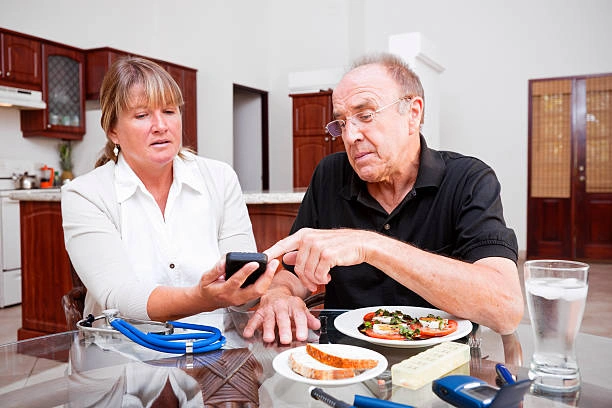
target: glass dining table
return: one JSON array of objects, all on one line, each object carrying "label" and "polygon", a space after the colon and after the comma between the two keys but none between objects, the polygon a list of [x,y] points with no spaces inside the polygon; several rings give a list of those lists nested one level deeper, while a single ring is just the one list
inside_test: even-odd
[{"label": "glass dining table", "polygon": [[[334,326],[334,319],[346,311],[313,309],[323,324],[321,330],[311,332],[307,341],[285,345],[264,343],[258,333],[254,338],[244,339],[240,334],[251,312],[234,310],[217,311],[206,315],[209,324],[223,329],[227,342],[222,349],[200,354],[173,355],[146,349],[120,335],[99,335],[77,331],[55,334],[0,346],[0,407],[85,407],[94,406],[163,407],[170,406],[193,407],[323,407],[327,405],[310,397],[311,383],[294,380],[276,370],[272,361],[284,351],[310,343],[345,344],[367,348],[383,355],[388,363],[387,368],[375,377],[338,386],[331,384],[320,388],[337,399],[350,403],[358,395],[396,402],[409,406],[434,408],[450,406],[431,392],[431,382],[416,391],[394,384],[390,370],[393,365],[425,350],[425,348],[399,348],[370,343],[342,333]],[[583,380],[581,390],[574,395],[558,398],[526,393],[523,407],[612,407],[612,339],[580,333],[577,340],[577,352]],[[495,363],[503,362],[519,380],[527,378],[527,367],[533,346],[530,325],[521,324],[513,335],[501,336],[482,326],[459,341],[470,345],[470,360],[463,368],[463,372],[496,386]]]}]

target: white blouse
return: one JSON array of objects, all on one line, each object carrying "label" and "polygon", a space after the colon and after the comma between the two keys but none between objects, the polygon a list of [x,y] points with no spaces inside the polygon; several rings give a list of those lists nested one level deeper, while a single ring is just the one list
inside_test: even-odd
[{"label": "white blouse", "polygon": [[147,320],[146,306],[149,295],[156,286],[192,286],[198,282],[203,272],[208,270],[228,251],[255,251],[256,247],[246,206],[235,172],[225,163],[185,153],[186,159],[176,157],[173,163],[173,179],[164,214],[144,185],[120,155],[117,164],[110,162],[72,181],[62,188],[62,213],[66,248],[75,269],[88,290],[84,313],[98,315],[106,308],[118,308],[123,315]]}]

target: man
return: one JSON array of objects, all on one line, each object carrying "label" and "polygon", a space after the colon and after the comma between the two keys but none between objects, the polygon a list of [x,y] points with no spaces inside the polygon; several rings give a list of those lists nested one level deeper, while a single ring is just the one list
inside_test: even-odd
[{"label": "man", "polygon": [[492,169],[479,160],[451,152],[439,152],[428,148],[420,132],[424,105],[422,88],[418,77],[397,57],[387,54],[361,60],[341,80],[332,95],[334,121],[327,125],[328,132],[343,139],[346,151],[325,157],[317,166],[290,235],[267,250],[269,258],[283,257],[285,264],[294,265],[294,275],[285,269],[278,272],[269,290],[261,299],[260,306],[245,328],[244,335],[250,337],[256,329],[262,328],[264,341],[274,341],[276,325],[281,343],[291,343],[293,322],[296,340],[306,340],[308,328],[317,329],[320,323],[307,310],[302,300],[320,284],[326,284],[325,308],[354,308],[383,305],[403,305],[433,307],[487,326],[502,334],[512,333],[523,316],[523,302],[517,267],[517,244],[514,232],[505,226],[500,196],[500,185]]}]

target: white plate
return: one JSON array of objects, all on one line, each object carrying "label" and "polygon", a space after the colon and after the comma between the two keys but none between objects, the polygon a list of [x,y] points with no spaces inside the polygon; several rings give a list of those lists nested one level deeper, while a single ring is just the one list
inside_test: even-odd
[{"label": "white plate", "polygon": [[289,379],[296,381],[313,385],[330,386],[335,386],[346,385],[361,382],[379,375],[387,368],[388,363],[385,357],[379,353],[368,349],[356,346],[341,344],[319,344],[316,346],[328,353],[358,359],[373,359],[378,361],[378,365],[371,369],[366,370],[355,377],[335,380],[318,380],[305,377],[293,371],[290,366],[289,361],[289,356],[293,353],[306,353],[306,346],[302,346],[283,351],[274,358],[273,363],[273,367],[277,373]]},{"label": "white plate", "polygon": [[[461,338],[470,333],[472,329],[472,324],[469,320],[459,319],[452,315],[437,309],[402,306],[378,306],[374,307],[368,307],[352,310],[344,313],[335,318],[334,323],[337,330],[348,336],[375,344],[392,347],[403,348],[410,348],[425,347]],[[367,336],[359,331],[358,328],[363,322],[363,318],[365,314],[375,311],[379,309],[385,309],[390,311],[394,311],[398,310],[415,318],[426,316],[430,313],[445,318],[451,319],[457,321],[458,325],[457,330],[449,335],[420,340],[396,340],[380,339]]]}]

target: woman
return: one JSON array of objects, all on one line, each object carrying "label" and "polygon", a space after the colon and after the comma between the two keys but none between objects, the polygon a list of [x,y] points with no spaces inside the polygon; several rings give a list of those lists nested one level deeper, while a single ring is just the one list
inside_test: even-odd
[{"label": "woman", "polygon": [[117,61],[106,74],[101,87],[101,124],[107,136],[107,144],[94,170],[74,180],[62,188],[62,214],[66,248],[76,271],[88,290],[84,313],[98,315],[106,308],[117,308],[125,316],[162,321],[180,318],[232,305],[240,305],[260,297],[269,286],[279,262],[272,259],[265,273],[256,283],[241,289],[241,283],[259,266],[252,262],[225,281],[224,253],[231,251],[254,252],[256,248],[251,225],[236,174],[228,164],[196,156],[181,147],[182,130],[181,111],[183,100],[179,87],[169,74],[155,63],[141,58],[128,58]]}]

